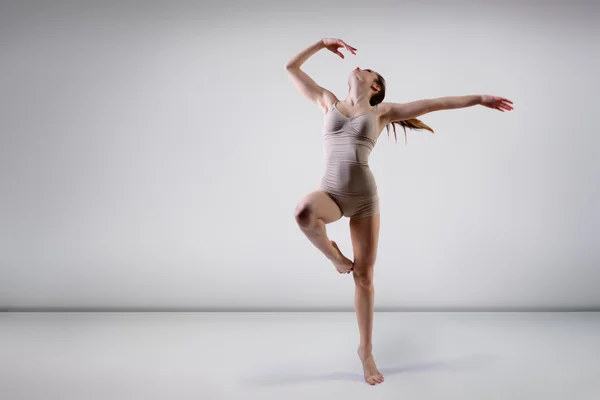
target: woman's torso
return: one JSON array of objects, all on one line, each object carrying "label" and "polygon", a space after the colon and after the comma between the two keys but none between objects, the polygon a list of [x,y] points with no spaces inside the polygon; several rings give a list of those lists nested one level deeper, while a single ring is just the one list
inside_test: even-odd
[{"label": "woman's torso", "polygon": [[369,156],[376,143],[379,133],[377,117],[377,107],[366,113],[353,117],[345,117],[334,103],[325,115],[323,129],[323,150],[325,161],[325,172],[321,182],[321,187],[326,190],[335,194],[350,196],[370,196],[377,193],[377,188],[374,177],[369,167]]}]

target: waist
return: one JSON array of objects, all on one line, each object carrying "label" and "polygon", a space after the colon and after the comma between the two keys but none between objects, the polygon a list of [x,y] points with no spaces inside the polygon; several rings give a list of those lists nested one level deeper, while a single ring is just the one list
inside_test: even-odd
[{"label": "waist", "polygon": [[368,164],[346,163],[339,163],[335,163],[327,164],[321,181],[321,187],[335,194],[343,194],[355,196],[371,196],[377,193],[377,187],[374,176]]},{"label": "waist", "polygon": [[333,168],[343,168],[360,167],[364,167],[369,168],[369,162],[368,158],[364,159],[354,158],[345,158],[325,157],[324,162],[325,166]]}]

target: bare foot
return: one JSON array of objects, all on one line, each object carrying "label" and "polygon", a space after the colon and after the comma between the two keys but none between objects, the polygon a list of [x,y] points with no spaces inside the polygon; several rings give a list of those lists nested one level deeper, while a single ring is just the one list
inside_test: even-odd
[{"label": "bare foot", "polygon": [[343,255],[341,251],[335,241],[331,241],[332,246],[337,250],[337,257],[331,260],[335,267],[339,273],[349,273],[353,268],[353,262]]},{"label": "bare foot", "polygon": [[359,357],[363,363],[364,377],[366,382],[372,385],[384,382],[384,378],[377,368],[372,354],[370,351],[368,352],[360,347],[359,346],[358,353]]}]

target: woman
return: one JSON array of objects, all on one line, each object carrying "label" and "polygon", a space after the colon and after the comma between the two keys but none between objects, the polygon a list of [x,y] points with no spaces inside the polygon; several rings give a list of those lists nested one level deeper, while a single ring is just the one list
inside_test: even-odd
[{"label": "woman", "polygon": [[[433,130],[415,117],[434,111],[468,107],[478,104],[504,112],[512,110],[511,101],[498,96],[478,95],[447,97],[420,100],[403,104],[383,102],[386,88],[384,79],[375,71],[357,68],[351,72],[348,79],[349,93],[342,102],[331,92],[315,83],[300,67],[311,56],[321,49],[327,49],[343,59],[344,55],[337,49],[342,47],[352,54],[356,54],[357,49],[338,39],[324,38],[305,49],[288,61],[286,70],[299,91],[309,99],[320,106],[325,116],[323,132],[323,146],[326,168],[319,189],[303,197],[295,208],[295,218],[300,228],[311,242],[331,261],[339,273],[353,273],[355,285],[355,308],[360,335],[360,343],[357,351],[363,365],[365,380],[372,385],[383,382],[384,378],[377,368],[372,353],[372,334],[374,303],[373,271],[376,258],[380,223],[379,202],[375,181],[368,164],[368,158],[384,126],[390,124],[399,123],[404,129],[406,142],[406,128]],[[325,225],[338,220],[343,216],[349,217],[353,254],[352,261],[342,254],[335,242],[328,239]]]}]

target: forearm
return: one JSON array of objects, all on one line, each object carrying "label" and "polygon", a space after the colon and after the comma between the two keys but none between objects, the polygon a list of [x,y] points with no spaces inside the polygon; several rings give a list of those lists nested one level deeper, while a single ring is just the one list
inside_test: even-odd
[{"label": "forearm", "polygon": [[482,95],[467,95],[465,96],[451,96],[434,99],[434,109],[439,110],[444,110],[462,108],[468,107],[481,104]]},{"label": "forearm", "polygon": [[317,42],[306,48],[296,55],[289,60],[286,65],[286,68],[299,68],[304,62],[318,51],[325,48],[322,40],[317,41]]}]

